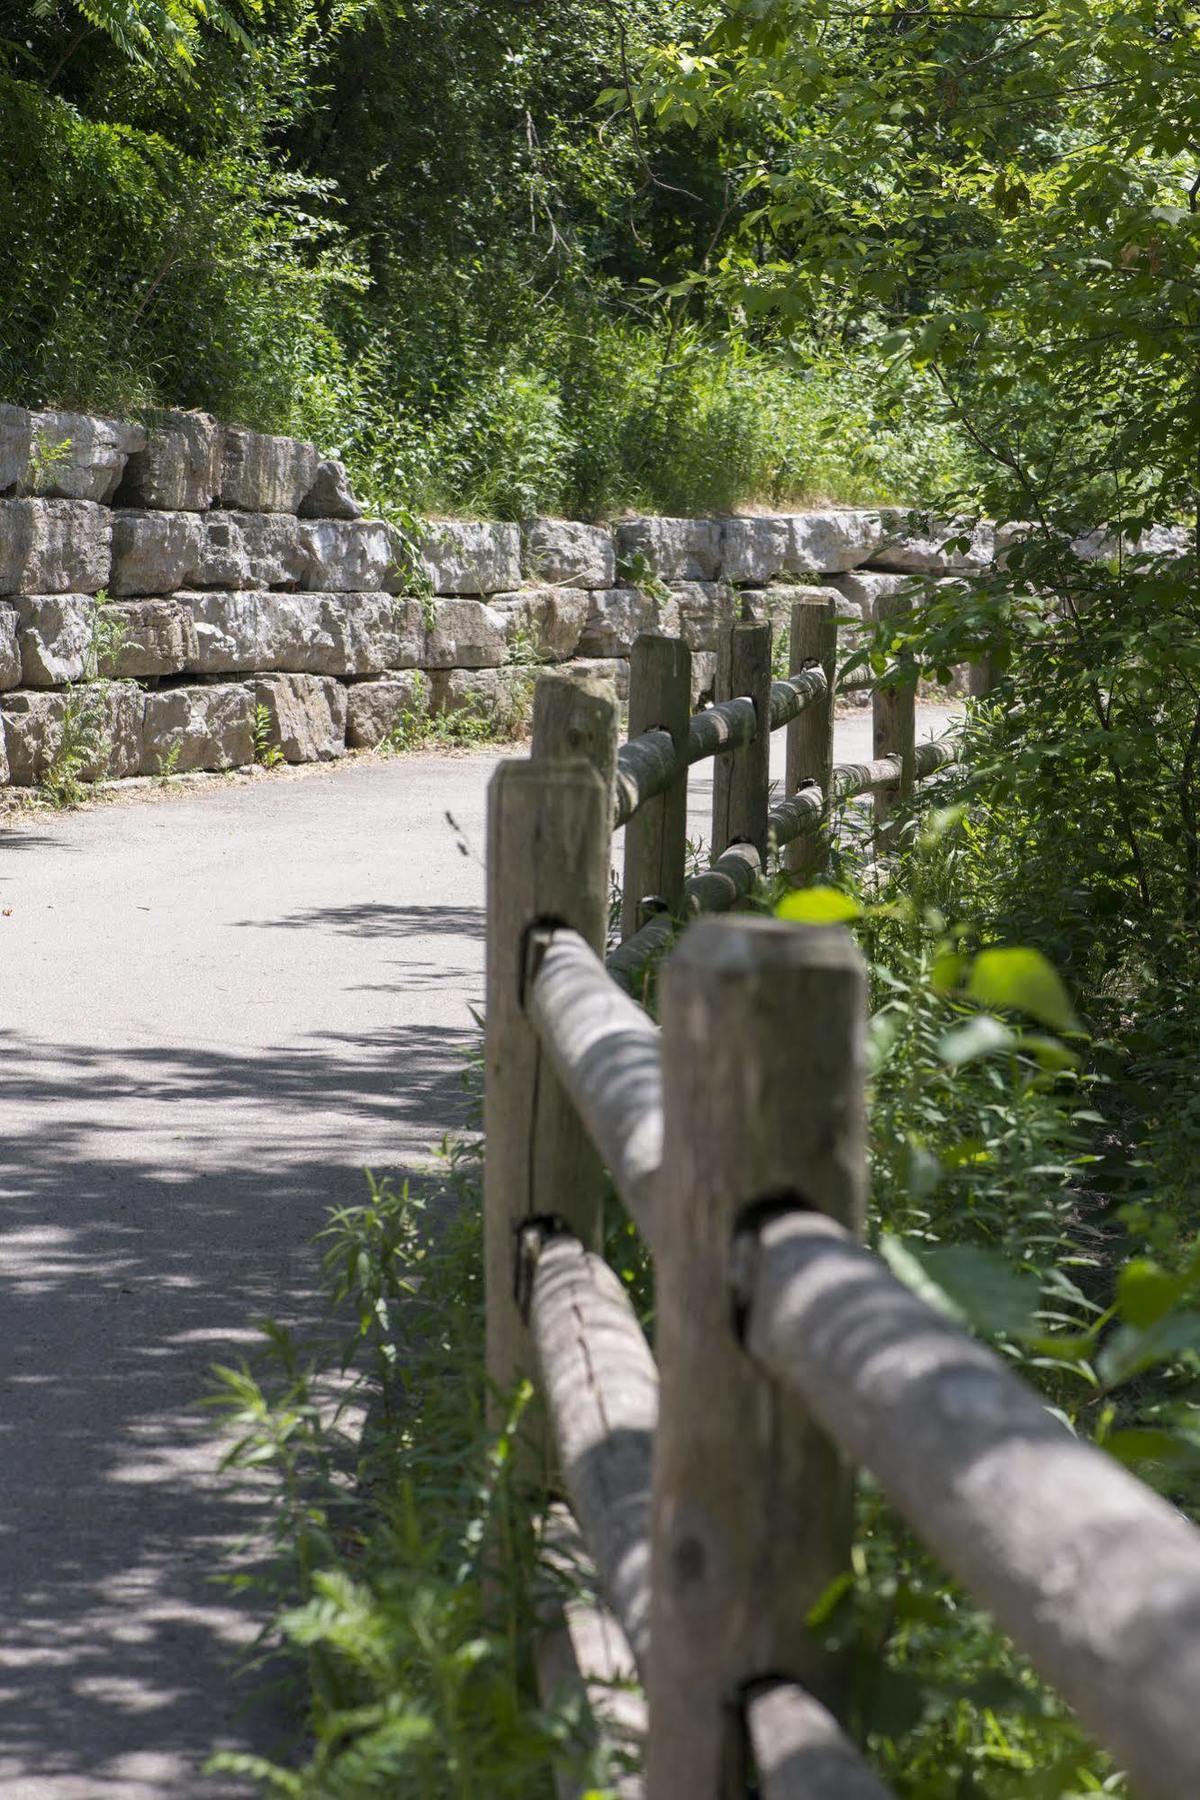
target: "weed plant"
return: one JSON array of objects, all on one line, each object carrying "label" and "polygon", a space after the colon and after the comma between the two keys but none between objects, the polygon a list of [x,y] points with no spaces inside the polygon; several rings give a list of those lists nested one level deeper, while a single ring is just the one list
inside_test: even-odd
[{"label": "weed plant", "polygon": [[[110,673],[116,665],[128,631],[123,617],[111,607],[107,593],[102,590],[95,598],[88,644],[83,654],[84,682],[66,685],[62,716],[57,726],[54,747],[40,782],[41,797],[51,806],[59,810],[78,806],[86,797],[88,787],[106,776],[112,748],[106,724],[106,698]],[[62,458],[51,455],[47,466]]]}]

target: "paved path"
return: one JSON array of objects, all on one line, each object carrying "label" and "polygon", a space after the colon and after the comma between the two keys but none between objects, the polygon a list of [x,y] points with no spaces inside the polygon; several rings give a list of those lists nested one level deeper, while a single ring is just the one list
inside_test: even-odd
[{"label": "paved path", "polygon": [[[254,1624],[210,1579],[223,1547],[254,1529],[254,1516],[215,1481],[213,1444],[195,1408],[212,1361],[236,1359],[267,1312],[302,1325],[313,1315],[311,1238],[329,1206],[361,1197],[363,1167],[415,1169],[462,1115],[459,1078],[482,988],[484,789],[493,758],[415,756],[30,819],[0,832],[0,1334],[5,1376],[0,1431],[0,1794],[34,1800],[102,1796],[147,1800],[221,1792],[198,1771],[217,1745],[271,1749],[286,1741],[286,1722],[265,1705],[238,1712],[230,1665]],[[864,719],[840,730],[839,758],[865,756]]]}]

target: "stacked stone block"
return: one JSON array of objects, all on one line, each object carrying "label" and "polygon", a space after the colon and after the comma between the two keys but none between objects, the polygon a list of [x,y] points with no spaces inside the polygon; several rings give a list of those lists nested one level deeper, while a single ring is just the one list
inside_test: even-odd
[{"label": "stacked stone block", "polygon": [[93,777],[238,768],[271,750],[288,762],[316,761],[377,744],[424,709],[510,720],[528,694],[536,665],[585,663],[611,670],[624,692],[633,641],[646,630],[682,636],[692,650],[697,704],[711,691],[720,632],[737,615],[767,616],[784,627],[794,598],[835,589],[850,620],[871,619],[876,601],[918,573],[953,575],[988,565],[999,549],[985,524],[949,557],[939,549],[952,527],[915,537],[902,515],[861,509],[719,519],[628,518],[611,528],[543,517],[516,524],[461,520],[430,521],[414,549],[386,521],[364,518],[340,464],[300,441],[220,424],[203,413],[159,412],[138,423],[0,406],[0,781],[32,786],[51,768],[73,710],[86,706],[96,729]]}]

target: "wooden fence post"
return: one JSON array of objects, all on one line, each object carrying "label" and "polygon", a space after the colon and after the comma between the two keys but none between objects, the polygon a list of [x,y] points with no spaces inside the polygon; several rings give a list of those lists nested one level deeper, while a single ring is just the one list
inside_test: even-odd
[{"label": "wooden fence post", "polygon": [[603,956],[607,928],[611,845],[611,790],[584,759],[502,762],[489,786],[487,869],[487,945],[484,1120],[486,1137],[484,1184],[487,1373],[497,1417],[496,1395],[506,1396],[516,1378],[529,1372],[532,1356],[514,1290],[518,1227],[527,1218],[550,1214],[563,1217],[574,1234],[590,1249],[599,1246],[604,1180],[600,1159],[524,1013],[523,994],[531,928],[552,921],[573,927]]},{"label": "wooden fence post", "polygon": [[737,620],[720,639],[715,697],[720,701],[748,695],[754,703],[757,730],[751,743],[717,758],[714,769],[712,851],[715,859],[733,842],[751,842],[765,863],[767,851],[770,744],[770,698],[772,679],[772,627],[768,624]]},{"label": "wooden fence post", "polygon": [[548,757],[582,757],[596,768],[612,792],[614,786],[620,717],[613,677],[590,671],[549,670],[539,676],[535,687],[531,747],[531,754],[536,760]]},{"label": "wooden fence post", "polygon": [[738,1708],[746,1685],[770,1675],[795,1680],[837,1710],[838,1671],[804,1623],[810,1609],[848,1565],[852,1500],[851,1474],[837,1452],[788,1392],[762,1374],[739,1343],[734,1300],[742,1223],[789,1202],[815,1207],[861,1232],[865,1192],[864,1107],[865,973],[858,951],[844,931],[747,918],[698,920],[663,967],[661,993],[665,1142],[656,1206],[656,1350],[660,1372],[660,1412],[655,1454],[649,1702],[648,1800],[729,1800],[744,1793]]},{"label": "wooden fence post", "polygon": [[818,782],[825,809],[819,831],[802,834],[786,848],[786,865],[791,875],[803,881],[825,867],[829,850],[829,810],[834,756],[834,726],[838,623],[836,600],[832,593],[826,601],[798,601],[791,608],[789,672],[793,675],[815,664],[823,670],[827,683],[826,698],[808,706],[788,724],[785,797],[790,797],[807,781]]},{"label": "wooden fence post", "polygon": [[968,689],[971,698],[987,698],[996,684],[996,661],[994,652],[986,652],[968,665]]},{"label": "wooden fence post", "polygon": [[[883,847],[890,841],[893,834],[886,826],[897,801],[908,798],[912,791],[915,773],[915,730],[916,670],[911,653],[902,650],[896,660],[900,666],[897,678],[885,686],[876,686],[873,696],[873,754],[875,758],[897,756],[901,759],[902,773],[899,783],[874,790],[874,813],[878,843]],[[900,595],[880,596],[876,602],[876,618],[882,620],[892,617],[902,620],[911,612],[911,601]]]},{"label": "wooden fence post", "polygon": [[652,898],[673,915],[681,906],[685,874],[687,811],[687,743],[691,704],[691,653],[684,641],[645,633],[634,642],[630,665],[629,738],[657,728],[670,733],[678,761],[678,774],[663,794],[645,804],[626,826],[621,937],[627,938],[642,924],[642,901]]}]

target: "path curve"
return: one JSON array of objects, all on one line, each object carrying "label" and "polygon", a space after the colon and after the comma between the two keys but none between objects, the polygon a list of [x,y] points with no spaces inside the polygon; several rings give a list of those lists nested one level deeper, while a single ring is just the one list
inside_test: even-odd
[{"label": "path curve", "polygon": [[[256,1622],[210,1579],[224,1549],[254,1529],[254,1515],[216,1481],[214,1444],[197,1410],[212,1361],[236,1359],[254,1339],[251,1321],[270,1312],[302,1328],[314,1316],[312,1237],[330,1206],[360,1199],[363,1169],[420,1171],[438,1139],[462,1120],[460,1073],[483,983],[483,805],[492,756],[418,757],[351,764],[22,820],[0,830],[0,1342],[5,1352],[0,1464],[0,1793],[21,1800],[146,1800],[241,1791],[199,1774],[213,1748],[285,1748],[288,1722],[262,1701],[240,1710],[234,1663]],[[867,720],[839,726],[839,759],[862,760]],[[923,736],[943,719],[925,709]]]}]

